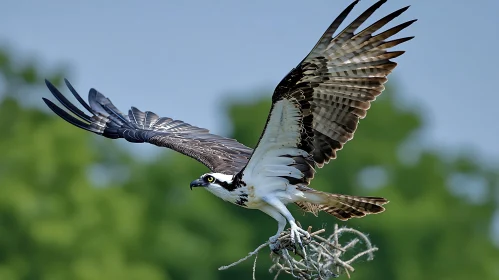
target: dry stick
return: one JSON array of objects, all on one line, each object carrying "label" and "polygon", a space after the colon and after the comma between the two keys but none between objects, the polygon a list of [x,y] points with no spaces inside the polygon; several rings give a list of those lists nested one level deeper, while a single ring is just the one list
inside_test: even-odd
[{"label": "dry stick", "polygon": [[345,270],[346,273],[348,278],[350,279],[350,274],[348,270]]},{"label": "dry stick", "polygon": [[[340,269],[344,269],[348,277],[350,277],[349,270],[354,271],[353,267],[349,264],[360,257],[366,254],[371,253],[378,248],[371,248],[357,255],[351,260],[345,262],[339,259],[341,252],[345,252],[346,250],[352,248],[357,242],[358,244],[359,239],[355,239],[342,248],[340,247],[338,238],[341,233],[345,231],[361,236],[365,240],[365,236],[361,233],[357,231],[350,231],[343,229],[338,229],[336,226],[336,232],[330,236],[330,239],[334,239],[335,244],[331,244],[330,240],[325,239],[320,237],[320,239],[326,241],[325,243],[329,246],[334,247],[336,252],[332,253],[323,245],[312,240],[309,245],[309,249],[314,252],[320,252],[311,255],[317,256],[317,261],[312,260],[308,259],[308,263],[312,265],[313,269],[308,265],[304,266],[309,269],[307,270],[318,271],[320,279],[325,279],[322,277],[324,273],[316,267],[315,262],[320,263],[322,256],[330,260],[325,263],[320,266],[327,269],[330,265],[339,264],[340,266],[336,265],[337,271],[339,273],[341,272]],[[278,265],[281,269],[287,272],[289,269],[282,266],[283,265]],[[326,271],[325,277],[332,276]],[[304,272],[300,270],[300,275],[303,276]],[[368,246],[371,246],[370,242],[366,242]],[[322,250],[315,246],[316,244],[321,246],[319,246]],[[301,262],[297,264],[304,265]],[[319,239],[319,235],[315,237]],[[307,275],[310,277],[313,275]]]},{"label": "dry stick", "polygon": [[[343,228],[339,230],[341,231],[339,232],[344,232],[353,233],[357,235],[362,238],[364,242],[365,242],[367,247],[370,248],[372,247],[371,241],[367,238],[368,237],[359,231],[354,229],[348,228]],[[373,257],[372,252],[369,255],[369,256],[368,260],[372,260]]]},{"label": "dry stick", "polygon": [[372,247],[372,248],[366,251],[362,252],[358,254],[348,261],[345,262],[348,264],[350,264],[351,263],[360,257],[366,254],[373,255],[371,254],[379,249],[376,247]]},{"label": "dry stick", "polygon": [[258,251],[269,244],[269,242],[266,242],[258,247],[253,251],[251,252],[245,257],[233,263],[226,266],[219,267],[218,270],[225,270],[238,264],[244,261],[250,257],[258,253]]},{"label": "dry stick", "polygon": [[[283,272],[291,275],[296,278],[305,279],[316,279],[325,280],[332,276],[337,276],[344,272],[350,279],[350,273],[355,270],[350,264],[364,255],[368,255],[368,261],[374,257],[372,253],[378,249],[373,247],[367,236],[357,230],[346,228],[339,228],[335,224],[335,231],[327,239],[317,235],[326,231],[322,229],[310,234],[311,238],[307,240],[302,249],[303,255],[291,247],[290,232],[285,232],[278,238],[281,243],[281,249],[280,254],[273,258],[274,263],[269,270],[270,274],[277,270],[274,280]],[[356,255],[346,262],[339,258],[348,250],[353,249],[360,239],[356,238],[347,243],[344,247],[339,244],[339,236],[343,233],[351,233],[361,238],[365,243],[367,249]],[[253,279],[255,279],[256,269],[257,254],[261,249],[270,244],[267,241],[245,257],[229,265],[220,267],[219,270],[227,269],[236,265],[256,254],[253,266]],[[289,254],[289,249],[302,259],[297,260]],[[306,230],[311,233],[311,226]],[[320,243],[312,239],[316,239],[323,242]],[[334,274],[332,270],[337,271]]]},{"label": "dry stick", "polygon": [[329,240],[320,236],[313,236],[316,238],[326,243],[330,243],[329,244],[327,244],[333,247],[338,250],[342,251],[344,254],[345,250],[344,249],[340,247],[335,245],[336,244],[331,243],[330,242]]},{"label": "dry stick", "polygon": [[278,280],[277,279],[280,274],[281,270],[279,270],[276,274],[274,278],[274,280]]},{"label": "dry stick", "polygon": [[253,267],[253,280],[256,280],[255,274],[256,272],[256,265],[258,254],[257,255],[256,253],[254,262]]},{"label": "dry stick", "polygon": [[[269,245],[269,242],[268,241],[259,246],[253,251],[251,252],[245,257],[235,262],[228,265],[219,267],[218,270],[225,270],[238,264],[246,260],[250,257],[258,253],[258,251],[265,247],[265,246]],[[315,236],[324,232],[325,232],[325,229],[322,229],[310,234],[311,237]],[[284,238],[289,238],[290,235],[288,234],[284,234],[283,236],[279,237],[279,239],[280,241],[286,239]]]},{"label": "dry stick", "polygon": [[[333,235],[334,239],[333,243],[335,247],[340,247],[339,242],[339,237],[338,224],[335,224],[334,229]],[[340,268],[338,265],[336,269],[338,276],[341,272],[340,273]],[[336,257],[336,253],[334,259],[336,264],[339,259],[339,258]],[[332,237],[328,238],[331,239],[331,238]]]}]

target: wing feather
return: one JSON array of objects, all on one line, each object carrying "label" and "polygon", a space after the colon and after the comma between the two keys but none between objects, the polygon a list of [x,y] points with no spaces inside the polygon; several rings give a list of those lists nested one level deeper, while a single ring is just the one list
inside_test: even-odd
[{"label": "wing feather", "polygon": [[[335,36],[334,34],[358,1],[353,2],[331,24],[310,52],[297,67],[290,71],[277,86],[272,97],[272,106],[266,126],[258,144],[246,167],[237,176],[244,179],[245,173],[255,172],[261,165],[270,164],[272,155],[268,152],[279,136],[287,142],[280,143],[288,149],[295,148],[307,153],[303,155],[279,155],[293,158],[295,163],[293,167],[303,175],[299,178],[294,177],[290,182],[308,184],[313,177],[315,167],[321,167],[336,157],[337,151],[341,149],[346,142],[352,139],[357,128],[359,120],[365,117],[372,101],[383,91],[388,75],[398,65],[391,60],[403,54],[405,51],[388,51],[388,49],[412,39],[414,37],[406,37],[398,39],[389,39],[394,35],[411,25],[415,20],[408,21],[374,35],[382,28],[409,8],[405,7],[391,13],[358,32],[357,29],[387,0],[382,0],[375,3]],[[287,111],[300,111],[300,119],[283,113]],[[295,140],[280,134],[292,135],[293,129],[299,134]],[[287,124],[287,128],[277,128]],[[303,161],[296,160],[301,156]],[[246,175],[247,179],[255,179]]]},{"label": "wing feather", "polygon": [[[286,76],[282,82],[286,87],[277,86],[273,99],[290,98],[300,95],[304,92],[309,93],[305,88],[312,88],[312,106],[313,116],[312,129],[301,136],[303,141],[311,141],[312,145],[304,145],[312,148],[306,151],[313,155],[316,166],[321,167],[331,159],[335,159],[337,150],[341,149],[346,142],[352,139],[358,125],[358,121],[365,117],[371,103],[384,89],[388,74],[396,67],[396,63],[389,60],[402,55],[405,51],[388,51],[387,49],[396,46],[413,38],[409,37],[384,41],[414,23],[414,19],[398,25],[376,35],[372,35],[409,8],[402,8],[384,17],[357,33],[356,30],[386,1],[382,0],[375,3],[357,18],[336,36],[331,36],[326,47],[318,51],[314,50],[287,76],[294,76],[296,81],[294,86],[288,84]],[[322,44],[326,44],[325,38],[321,38]],[[315,136],[310,140],[310,134]],[[327,35],[333,33],[326,31]],[[342,14],[342,20],[346,16]]]},{"label": "wing feather", "polygon": [[132,106],[127,115],[125,115],[113,105],[111,101],[96,90],[92,88],[89,93],[89,103],[85,102],[69,82],[65,80],[67,86],[71,92],[82,106],[90,112],[92,117],[85,113],[73,104],[54,86],[50,82],[46,81],[47,86],[54,96],[72,115],[56,105],[48,99],[42,98],[48,107],[61,118],[78,127],[112,139],[123,138],[131,142],[140,143],[147,142],[159,146],[166,147],[191,157],[204,164],[214,172],[219,172],[227,174],[236,174],[245,166],[253,150],[235,140],[212,134],[206,129],[193,126],[182,121],[166,117],[161,117],[150,111],[143,112]]}]

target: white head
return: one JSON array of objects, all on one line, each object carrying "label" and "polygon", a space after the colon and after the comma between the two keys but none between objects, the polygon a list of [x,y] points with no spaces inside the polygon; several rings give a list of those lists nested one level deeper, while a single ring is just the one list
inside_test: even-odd
[{"label": "white head", "polygon": [[236,187],[233,183],[233,176],[220,173],[207,173],[202,175],[199,179],[195,180],[190,183],[190,188],[197,187],[205,187],[209,191],[219,197],[226,200],[227,198],[232,196],[231,192],[232,193]]}]

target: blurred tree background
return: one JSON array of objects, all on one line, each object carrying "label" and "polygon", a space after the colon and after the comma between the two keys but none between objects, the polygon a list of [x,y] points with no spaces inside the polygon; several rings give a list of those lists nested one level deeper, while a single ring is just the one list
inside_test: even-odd
[{"label": "blurred tree background", "polygon": [[[189,182],[208,170],[188,157],[158,149],[159,155],[150,160],[138,160],[115,141],[104,139],[69,125],[43,107],[41,97],[51,95],[43,86],[44,77],[60,85],[62,70],[49,74],[34,63],[16,61],[11,53],[0,51],[1,100],[0,105],[0,258],[0,279],[94,280],[101,279],[251,279],[251,261],[220,273],[218,267],[235,261],[268,239],[276,231],[276,221],[259,211],[249,211],[224,202],[205,191],[189,191]],[[486,165],[465,152],[457,151],[452,155],[424,149],[418,143],[418,134],[424,127],[424,111],[409,110],[398,103],[392,88],[388,88],[370,110],[369,117],[362,121],[354,141],[348,143],[337,159],[318,172],[311,186],[326,191],[362,195],[384,196],[390,200],[385,213],[343,223],[325,214],[303,216],[298,208],[293,211],[302,224],[331,230],[336,222],[369,233],[371,239],[379,248],[374,261],[357,264],[353,279],[419,280],[424,279],[499,279],[499,250],[492,240],[492,224],[499,192],[499,170]],[[231,136],[253,147],[261,133],[270,105],[270,91],[268,97],[256,103],[232,102],[226,107],[234,129]],[[268,273],[269,259],[266,251],[260,255],[256,279],[272,279]],[[155,112],[167,116],[169,112]],[[114,93],[105,93],[112,99]]]}]

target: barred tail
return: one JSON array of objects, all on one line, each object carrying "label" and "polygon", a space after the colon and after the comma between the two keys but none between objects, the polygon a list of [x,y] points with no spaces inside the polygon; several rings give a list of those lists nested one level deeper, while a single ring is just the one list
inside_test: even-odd
[{"label": "barred tail", "polygon": [[323,211],[343,221],[353,218],[358,218],[366,216],[368,214],[374,214],[383,212],[385,209],[382,205],[388,203],[389,201],[382,197],[358,196],[353,196],[337,194],[332,194],[311,189],[312,188],[299,189],[304,192],[307,199],[307,201],[302,201],[294,202],[305,211],[310,212],[316,215],[321,211]]}]

